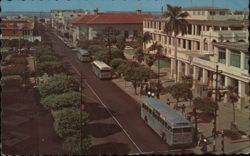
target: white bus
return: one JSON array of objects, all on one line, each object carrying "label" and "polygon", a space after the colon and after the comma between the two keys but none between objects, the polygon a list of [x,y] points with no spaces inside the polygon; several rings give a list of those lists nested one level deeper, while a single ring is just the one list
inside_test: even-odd
[{"label": "white bus", "polygon": [[143,118],[147,125],[149,125],[166,143],[171,146],[186,146],[193,145],[193,127],[192,123],[188,120],[179,112],[175,110],[165,103],[155,98],[150,97],[146,97],[143,102],[141,106],[141,117]]},{"label": "white bus", "polygon": [[77,53],[77,55],[78,59],[82,62],[90,62],[91,61],[91,57],[88,51],[83,49],[79,49],[79,53]]},{"label": "white bus", "polygon": [[111,79],[112,77],[112,68],[103,62],[99,61],[94,61],[90,64],[92,64],[92,67],[93,71],[98,78],[103,79]]}]

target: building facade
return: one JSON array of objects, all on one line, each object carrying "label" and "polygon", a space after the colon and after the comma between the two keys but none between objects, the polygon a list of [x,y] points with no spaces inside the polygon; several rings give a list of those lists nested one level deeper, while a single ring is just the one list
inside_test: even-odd
[{"label": "building facade", "polygon": [[75,31],[76,33],[74,38],[77,40],[81,37],[91,40],[95,38],[98,34],[102,34],[103,33],[105,29],[110,28],[117,31],[121,34],[122,34],[127,38],[131,38],[136,37],[140,32],[142,35],[143,29],[143,19],[145,18],[152,17],[151,15],[140,13],[142,12],[138,11],[135,13],[100,13],[96,12],[92,14],[88,14],[84,15],[72,22],[75,27]]},{"label": "building facade", "polygon": [[[193,79],[193,89],[196,95],[201,96],[206,96],[206,88],[215,88],[215,76],[216,64],[222,72],[219,76],[219,81],[218,83],[220,88],[224,88],[229,85],[233,85],[237,86],[240,98],[236,108],[241,108],[248,103],[249,98],[248,94],[249,88],[248,83],[250,79],[248,74],[249,66],[247,66],[247,60],[249,59],[248,48],[249,43],[248,40],[248,31],[242,22],[245,17],[244,15],[231,15],[227,9],[199,8],[182,9],[185,10],[189,13],[187,30],[187,34],[181,34],[177,35],[177,63],[175,60],[175,55],[174,36],[168,35],[164,32],[165,25],[168,19],[161,17],[149,18],[144,20],[143,25],[143,32],[149,32],[152,36],[153,40],[144,46],[148,48],[152,43],[156,41],[162,44],[164,48],[164,54],[171,59],[171,78],[177,78],[177,81],[181,81],[182,75],[192,75]],[[225,95],[225,102],[228,100]],[[177,75],[175,74],[177,69]]]},{"label": "building facade", "polygon": [[2,32],[1,37],[1,39],[6,40],[18,39],[22,39],[27,40],[33,42],[36,40],[41,41],[41,36],[36,36],[34,32],[35,23],[34,20],[36,19],[32,18],[21,18],[17,19],[2,19],[1,23],[0,24],[0,28]]}]

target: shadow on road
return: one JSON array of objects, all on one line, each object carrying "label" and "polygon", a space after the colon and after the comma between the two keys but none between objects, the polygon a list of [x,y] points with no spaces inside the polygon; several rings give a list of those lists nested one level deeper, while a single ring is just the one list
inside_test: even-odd
[{"label": "shadow on road", "polygon": [[[101,120],[106,119],[111,117],[111,116],[107,111],[105,108],[103,108],[100,104],[96,103],[86,103],[85,106],[85,110],[89,115],[89,119],[90,121],[97,120]],[[112,114],[115,113],[111,110],[110,110]]]},{"label": "shadow on road", "polygon": [[99,153],[106,154],[125,154],[129,153],[130,149],[129,150],[128,144],[112,142],[108,143],[106,143],[92,146],[89,150],[88,154],[101,154]]},{"label": "shadow on road", "polygon": [[92,123],[94,124],[90,124],[86,125],[85,129],[85,133],[86,131],[87,135],[90,135],[97,138],[101,138],[106,137],[110,135],[114,134],[121,131],[121,128],[118,126],[114,124],[110,124],[98,123]]}]

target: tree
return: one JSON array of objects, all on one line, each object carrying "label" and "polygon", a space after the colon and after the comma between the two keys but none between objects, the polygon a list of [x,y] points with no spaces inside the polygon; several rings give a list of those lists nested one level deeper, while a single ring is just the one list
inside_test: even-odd
[{"label": "tree", "polygon": [[198,97],[194,99],[193,102],[195,108],[202,111],[214,116],[214,111],[216,108],[216,102],[211,98],[206,97],[204,98],[202,98]]},{"label": "tree", "polygon": [[79,82],[75,79],[73,77],[67,76],[63,74],[59,74],[51,77],[45,82],[38,85],[38,89],[42,97],[44,97],[53,94],[59,94],[64,93],[70,91],[78,91],[79,89]]},{"label": "tree", "polygon": [[[54,126],[56,133],[62,138],[66,138],[75,135],[80,136],[80,131],[81,127],[80,122],[80,110],[77,108],[64,108],[64,109],[53,112],[54,120]],[[82,125],[85,125],[87,121],[88,115],[85,111],[82,111]]]},{"label": "tree", "polygon": [[[105,51],[102,51],[98,53],[96,53],[95,58],[98,60],[102,61],[106,63],[109,63],[110,55],[109,57],[109,53],[106,49]],[[123,51],[122,51],[118,49],[111,49],[111,59],[119,58],[124,59],[125,59],[125,57]]]},{"label": "tree", "polygon": [[182,82],[186,84],[191,88],[192,88],[193,82],[193,77],[191,76],[182,76]]},{"label": "tree", "polygon": [[117,70],[117,69],[119,66],[121,64],[125,62],[126,61],[120,58],[114,58],[116,59],[112,59],[111,63],[110,61],[110,65],[113,69]]},{"label": "tree", "polygon": [[45,73],[46,73],[50,76],[54,75],[55,74],[62,73],[64,71],[64,67],[63,66],[60,62],[54,61],[45,61],[43,62],[38,62],[36,65],[36,70],[39,76],[41,76]]},{"label": "tree", "polygon": [[142,66],[137,66],[139,67],[130,68],[130,70],[127,70],[124,74],[124,78],[126,81],[130,81],[132,84],[133,85],[135,94],[137,94],[137,88],[138,84],[142,83],[141,82],[150,78],[150,74],[149,70],[147,70]]},{"label": "tree", "polygon": [[163,46],[162,45],[157,43],[158,42],[154,42],[149,48],[149,49],[155,51],[156,49],[156,53],[155,56],[158,61],[158,83],[157,87],[158,85],[157,90],[157,98],[159,98],[160,94],[160,88],[159,90],[160,84],[160,58],[161,58],[163,54],[162,53]]},{"label": "tree", "polygon": [[146,55],[145,57],[145,61],[147,65],[151,68],[151,67],[154,63],[155,61],[155,57],[154,57],[151,55]]},{"label": "tree", "polygon": [[140,64],[144,59],[144,56],[143,49],[141,48],[137,48],[135,53],[135,57]]},{"label": "tree", "polygon": [[58,61],[58,58],[56,56],[49,54],[43,54],[45,55],[41,55],[38,59],[37,57],[37,62],[41,62],[50,61]]},{"label": "tree", "polygon": [[[162,15],[165,17],[170,19],[166,22],[165,29],[164,31],[170,36],[174,35],[174,39],[175,53],[175,66],[177,62],[177,40],[176,36],[180,33],[183,35],[184,34],[186,34],[187,30],[188,23],[187,20],[184,19],[190,15],[186,12],[183,12],[181,7],[171,6],[172,5],[167,5],[167,11]],[[174,69],[175,71],[176,76],[175,77],[176,83],[177,81],[177,69]]]},{"label": "tree", "polygon": [[116,43],[115,43],[117,48],[121,50],[124,50],[125,46],[125,42],[126,42],[124,35],[118,35],[116,38]]},{"label": "tree", "polygon": [[44,107],[48,109],[52,109],[54,111],[59,110],[65,108],[74,107],[78,107],[80,102],[80,92],[70,91],[68,92],[57,95],[49,95],[41,99],[41,103]]},{"label": "tree", "polygon": [[89,45],[87,49],[87,51],[91,54],[89,55],[94,55],[98,53],[103,51],[107,51],[107,49],[104,45],[96,44],[91,44],[93,45]]},{"label": "tree", "polygon": [[166,88],[166,92],[171,94],[173,98],[175,98],[177,100],[176,104],[178,107],[178,101],[179,103],[180,99],[184,99],[185,101],[190,100],[193,98],[193,95],[191,90],[187,84],[183,83],[177,83],[173,85]]},{"label": "tree", "polygon": [[239,99],[240,98],[237,91],[237,87],[231,86],[227,86],[226,89],[227,89],[226,93],[228,100],[232,105],[233,109],[233,121],[234,125],[236,123],[235,120],[236,122],[235,117],[235,104]]},{"label": "tree", "polygon": [[[152,41],[152,37],[149,32],[147,32],[143,33],[143,34],[138,36],[137,41],[139,45],[139,47],[145,50],[146,49],[146,45],[151,39]],[[144,43],[144,47],[143,45]]]}]

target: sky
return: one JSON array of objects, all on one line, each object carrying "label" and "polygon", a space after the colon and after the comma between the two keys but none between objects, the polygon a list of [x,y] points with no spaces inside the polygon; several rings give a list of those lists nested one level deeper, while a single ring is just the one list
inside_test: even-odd
[{"label": "sky", "polygon": [[98,8],[101,12],[110,11],[134,11],[139,9],[145,11],[160,12],[162,7],[163,7],[165,11],[166,4],[177,6],[187,7],[194,6],[212,6],[212,1],[213,1],[215,7],[225,8],[233,10],[245,10],[243,9],[249,10],[249,4],[248,0],[12,0],[13,1],[6,0],[2,0],[0,3],[2,8],[2,12],[23,11],[29,11],[48,12],[54,9],[75,9],[92,10]]}]

